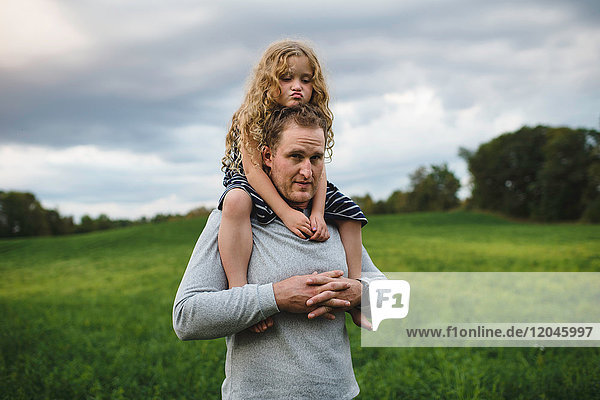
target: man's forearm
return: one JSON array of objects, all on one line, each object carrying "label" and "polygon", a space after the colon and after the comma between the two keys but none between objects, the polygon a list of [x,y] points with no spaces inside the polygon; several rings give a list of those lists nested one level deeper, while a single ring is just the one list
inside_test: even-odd
[{"label": "man's forearm", "polygon": [[173,326],[178,337],[183,340],[210,339],[227,336],[241,331],[278,312],[277,307],[272,299],[272,285],[247,285],[226,290],[211,291],[185,290],[178,294],[173,311]]}]

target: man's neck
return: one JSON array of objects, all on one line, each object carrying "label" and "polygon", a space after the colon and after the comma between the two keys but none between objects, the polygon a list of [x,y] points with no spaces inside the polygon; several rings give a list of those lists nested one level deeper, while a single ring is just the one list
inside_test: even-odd
[{"label": "man's neck", "polygon": [[296,209],[303,212],[310,209],[309,205],[310,206],[312,202],[312,200],[304,203],[295,203],[287,201],[288,205],[292,208]]}]

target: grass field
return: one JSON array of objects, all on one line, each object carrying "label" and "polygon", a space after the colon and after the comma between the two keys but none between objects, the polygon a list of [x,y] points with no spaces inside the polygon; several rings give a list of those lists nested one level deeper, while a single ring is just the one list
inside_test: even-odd
[{"label": "grass field", "polygon": [[[66,237],[7,240],[0,241],[0,399],[164,399],[219,398],[224,366],[225,345],[223,339],[180,343],[172,331],[171,314],[173,298],[193,247],[205,220],[194,219]],[[349,323],[355,372],[361,388],[360,399],[600,399],[600,348],[415,348],[361,348],[359,329]],[[458,212],[446,214],[432,213],[372,217],[363,232],[365,246],[381,271],[600,271],[600,226],[563,224],[551,225],[515,223],[484,214]]]}]

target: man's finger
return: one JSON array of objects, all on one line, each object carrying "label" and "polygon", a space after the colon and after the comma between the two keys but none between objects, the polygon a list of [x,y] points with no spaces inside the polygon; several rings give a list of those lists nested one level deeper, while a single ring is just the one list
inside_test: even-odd
[{"label": "man's finger", "polygon": [[351,302],[347,300],[334,298],[330,298],[332,299],[319,303],[314,303],[323,306],[327,306],[331,308],[347,308],[351,306]]},{"label": "man's finger", "polygon": [[332,298],[332,299],[327,300],[320,303],[314,303],[323,306],[324,306],[336,309],[339,311],[343,310],[345,311],[350,308],[352,304],[349,300]]},{"label": "man's finger", "polygon": [[344,281],[337,280],[333,280],[321,286],[320,289],[321,292],[326,290],[337,291],[341,291],[349,288],[351,283]]},{"label": "man's finger", "polygon": [[[339,290],[326,290],[310,298],[306,302],[306,306],[320,305],[325,304],[325,302],[329,301],[336,298],[339,294]],[[338,307],[343,307],[348,306],[351,304],[343,304],[335,305]],[[349,300],[341,299],[341,301],[346,302]]]},{"label": "man's finger", "polygon": [[311,306],[316,305],[325,306],[329,306],[339,308],[348,307],[352,304],[348,300],[335,298],[337,294],[335,291],[326,291],[315,296],[307,300],[306,304],[310,307]]},{"label": "man's finger", "polygon": [[313,319],[326,314],[330,313],[333,310],[329,307],[321,306],[314,310],[309,313],[308,316],[309,319]]},{"label": "man's finger", "polygon": [[334,320],[336,318],[334,314],[330,313],[327,313],[323,314],[323,317],[329,320]]},{"label": "man's finger", "polygon": [[328,276],[334,278],[338,277],[343,276],[344,272],[341,270],[334,270],[330,271],[324,272],[320,275],[323,275]]},{"label": "man's finger", "polygon": [[[324,318],[328,320],[335,320],[336,318],[334,314],[330,312],[327,312],[320,316],[320,317]],[[312,317],[311,319],[313,319]]]},{"label": "man's finger", "polygon": [[332,270],[334,271],[329,271],[321,273],[317,275],[309,277],[307,280],[307,284],[312,285],[322,285],[330,282],[333,280],[330,278],[338,278],[343,276],[343,271],[339,270]]},{"label": "man's finger", "polygon": [[[315,288],[315,292],[314,296],[327,292],[338,292],[343,291],[351,287],[348,282],[336,280],[330,280],[330,281],[316,285],[317,284],[313,284],[313,286],[318,286]],[[336,297],[336,294],[333,294],[332,297]],[[321,299],[322,302],[327,299]]]},{"label": "man's finger", "polygon": [[327,307],[319,307],[315,309],[308,313],[308,319],[311,319],[316,318],[322,315],[329,313],[329,311],[332,311]]}]

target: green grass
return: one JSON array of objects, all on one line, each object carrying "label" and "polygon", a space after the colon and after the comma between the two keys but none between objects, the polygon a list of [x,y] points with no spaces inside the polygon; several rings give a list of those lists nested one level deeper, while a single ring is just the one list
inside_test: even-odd
[{"label": "green grass", "polygon": [[566,271],[600,271],[600,226],[594,225],[557,224],[548,225],[516,223],[486,214],[460,212],[444,213],[418,213],[399,216],[377,216],[370,218],[370,223],[363,229],[363,241],[377,266],[383,271]]},{"label": "green grass", "polygon": [[[219,398],[224,366],[225,345],[223,339],[182,343],[176,338],[171,325],[171,309],[176,289],[205,220],[195,219],[66,237],[26,239],[0,241],[0,399],[116,399]],[[355,372],[361,388],[361,399],[574,399],[600,398],[600,352],[598,348],[466,348],[361,348],[359,328],[349,325]],[[374,261],[383,271],[600,271],[600,226],[564,224],[547,225],[518,223],[483,214],[457,212],[448,214],[432,213],[372,217],[363,232],[364,242]]]}]

